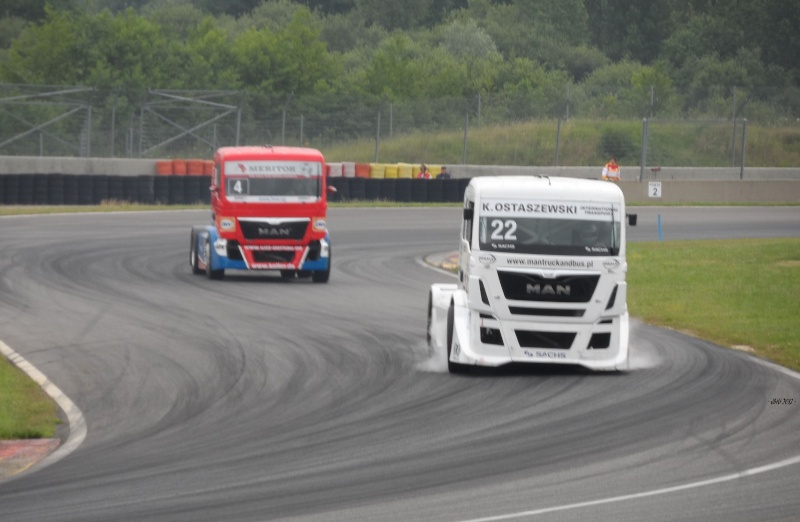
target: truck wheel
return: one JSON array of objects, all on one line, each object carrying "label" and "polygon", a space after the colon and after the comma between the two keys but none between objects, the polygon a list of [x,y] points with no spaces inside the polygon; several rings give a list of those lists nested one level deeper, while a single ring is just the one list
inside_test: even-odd
[{"label": "truck wheel", "polygon": [[213,269],[212,265],[212,261],[211,244],[210,239],[206,239],[204,246],[204,253],[206,264],[206,274],[208,279],[217,280],[222,279],[224,275],[224,269]]},{"label": "truck wheel", "polygon": [[312,281],[316,283],[327,283],[329,280],[331,267],[331,263],[330,248],[329,249],[328,264],[326,269],[322,271],[314,271],[312,274]]},{"label": "truck wheel", "polygon": [[202,270],[198,266],[197,236],[197,229],[193,228],[191,232],[190,257],[190,266],[193,274],[201,274]]},{"label": "truck wheel", "polygon": [[432,301],[433,297],[432,295],[432,291],[429,292],[428,306],[427,319],[426,338],[428,346],[431,347],[432,335],[431,336],[432,318],[432,307],[433,309]]},{"label": "truck wheel", "polygon": [[468,367],[459,363],[451,362],[450,358],[452,347],[454,323],[454,304],[451,302],[448,312],[447,321],[447,351],[448,369],[450,373],[466,373],[470,370]]}]

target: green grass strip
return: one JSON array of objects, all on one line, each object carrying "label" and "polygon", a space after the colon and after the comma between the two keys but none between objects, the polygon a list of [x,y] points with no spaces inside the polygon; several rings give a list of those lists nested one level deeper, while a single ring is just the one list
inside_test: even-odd
[{"label": "green grass strip", "polygon": [[50,438],[54,436],[59,421],[55,402],[32,380],[23,372],[4,357],[0,355],[0,440]]},{"label": "green grass strip", "polygon": [[628,248],[628,303],[631,314],[647,323],[686,332],[723,346],[752,349],[756,354],[795,370],[800,370],[800,238],[781,239],[676,241],[649,243],[629,243]]}]

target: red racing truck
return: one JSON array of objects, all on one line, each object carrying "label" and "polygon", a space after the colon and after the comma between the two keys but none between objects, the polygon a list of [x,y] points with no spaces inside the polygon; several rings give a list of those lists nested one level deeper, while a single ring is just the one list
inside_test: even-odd
[{"label": "red racing truck", "polygon": [[323,156],[317,149],[277,146],[220,147],[215,154],[211,189],[212,225],[193,227],[191,233],[190,266],[194,274],[206,274],[209,279],[222,279],[226,270],[278,270],[284,279],[310,278],[315,282],[324,283],[329,281],[331,262],[331,248],[326,222],[327,201],[326,166]]}]

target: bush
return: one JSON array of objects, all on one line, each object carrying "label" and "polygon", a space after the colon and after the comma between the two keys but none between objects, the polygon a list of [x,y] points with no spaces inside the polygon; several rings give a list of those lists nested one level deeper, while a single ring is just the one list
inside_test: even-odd
[{"label": "bush", "polygon": [[628,130],[620,128],[611,127],[603,130],[600,138],[599,147],[599,153],[604,158],[616,157],[619,162],[633,161],[638,159],[639,148]]}]

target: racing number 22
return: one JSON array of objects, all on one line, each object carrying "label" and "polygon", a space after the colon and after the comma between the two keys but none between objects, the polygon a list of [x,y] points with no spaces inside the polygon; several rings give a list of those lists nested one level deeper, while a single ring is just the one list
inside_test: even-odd
[{"label": "racing number 22", "polygon": [[491,221],[491,226],[493,230],[491,236],[491,240],[510,240],[512,241],[517,239],[516,235],[517,225],[514,220],[509,220],[503,221],[499,219],[496,219]]}]

